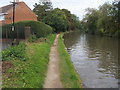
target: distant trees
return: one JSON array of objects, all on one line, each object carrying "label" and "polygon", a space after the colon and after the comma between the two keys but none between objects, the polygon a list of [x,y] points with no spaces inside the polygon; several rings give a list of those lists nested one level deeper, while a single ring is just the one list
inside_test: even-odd
[{"label": "distant trees", "polygon": [[88,32],[94,34],[96,30],[97,26],[98,15],[98,11],[97,10],[92,8],[88,8],[87,10],[86,8],[87,13],[84,19],[86,22],[86,28],[87,26],[86,32]]},{"label": "distant trees", "polygon": [[70,11],[66,9],[62,9],[62,10],[64,13],[68,21],[67,20],[68,23],[67,30],[73,30],[81,28],[80,27],[80,21],[78,17],[76,15],[72,14],[71,13]]},{"label": "distant trees", "polygon": [[86,32],[94,34],[103,34],[111,36],[115,36],[119,37],[120,35],[120,1],[114,1],[112,4],[106,3],[101,6],[100,6],[98,10],[93,8],[90,8],[86,9],[87,12],[84,18],[81,22],[83,23],[81,23],[83,26],[83,28]]},{"label": "distant trees", "polygon": [[37,16],[38,14],[38,20],[43,22],[51,26],[54,30],[54,32],[62,32],[72,30],[79,29],[80,27],[80,21],[78,17],[73,14],[71,14],[71,12],[69,10],[65,9],[61,9],[57,8],[53,9],[52,7],[52,3],[50,2],[40,2],[39,4],[35,3],[34,7],[36,7],[32,10],[36,13]]}]

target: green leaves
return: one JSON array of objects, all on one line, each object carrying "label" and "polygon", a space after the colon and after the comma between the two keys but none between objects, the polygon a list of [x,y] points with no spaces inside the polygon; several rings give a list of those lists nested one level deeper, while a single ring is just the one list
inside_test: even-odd
[{"label": "green leaves", "polygon": [[28,39],[29,42],[33,42],[37,40],[37,39],[36,35],[31,35]]},{"label": "green leaves", "polygon": [[79,29],[80,27],[80,22],[78,18],[79,17],[74,16],[76,15],[71,14],[71,12],[69,10],[65,9],[61,9],[57,8],[53,9],[52,7],[52,3],[50,2],[44,2],[41,4],[42,3],[36,4],[33,6],[36,7],[32,10],[38,15],[38,20],[43,22],[51,26],[53,29],[55,33],[63,32],[68,30],[72,30]]},{"label": "green leaves", "polygon": [[26,45],[23,43],[19,44],[20,45],[10,47],[3,51],[2,52],[2,60],[4,61],[13,60],[20,59],[18,60],[23,60],[23,61],[27,60],[27,57],[25,55],[25,49]]},{"label": "green leaves", "polygon": [[114,1],[113,4],[105,3],[101,6],[100,5],[99,9],[90,8],[86,9],[87,13],[85,16],[86,17],[82,20],[83,24],[82,24],[84,29],[89,33],[96,34],[111,36],[114,36],[119,37],[119,31],[120,25],[118,24],[120,24],[118,20],[120,19],[118,19],[120,15],[118,15],[119,13],[119,9],[120,1]]},{"label": "green leaves", "polygon": [[37,14],[35,15],[38,15],[38,19],[39,21],[43,21],[44,17],[48,16],[46,15],[50,13],[49,12],[53,9],[52,6],[52,2],[43,2],[38,4],[36,3],[35,3],[33,11]]},{"label": "green leaves", "polygon": [[44,18],[44,22],[49,25],[53,27],[55,30],[55,32],[61,32],[66,30],[67,28],[67,19],[65,15],[60,9],[57,8],[53,10],[48,16]]},{"label": "green leaves", "polygon": [[[50,28],[50,26],[45,24],[45,23],[38,21],[22,21],[20,22],[16,22],[15,25],[17,31],[19,31],[19,38],[23,38],[24,37],[25,29],[26,25],[28,27],[29,25],[31,32],[31,34],[35,34],[37,38],[44,37],[52,33],[53,31],[51,26]],[[12,30],[11,32],[9,29],[10,29],[12,25],[13,24],[9,24],[9,25],[2,26],[4,27],[3,30],[2,34],[5,34],[6,33],[4,28],[9,28],[6,30],[9,30],[10,33],[8,33],[8,36],[11,36],[12,35]],[[15,32],[15,37],[17,34],[17,32]]]}]

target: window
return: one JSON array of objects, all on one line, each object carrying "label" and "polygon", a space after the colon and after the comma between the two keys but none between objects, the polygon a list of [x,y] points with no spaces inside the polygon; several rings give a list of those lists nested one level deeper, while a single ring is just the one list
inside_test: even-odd
[{"label": "window", "polygon": [[4,15],[0,15],[0,21],[5,20],[5,19]]}]

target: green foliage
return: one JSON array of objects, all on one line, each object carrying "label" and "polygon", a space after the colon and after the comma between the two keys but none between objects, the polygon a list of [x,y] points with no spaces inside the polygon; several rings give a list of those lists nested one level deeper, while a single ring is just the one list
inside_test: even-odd
[{"label": "green foliage", "polygon": [[2,51],[2,61],[16,60],[17,59],[21,60],[25,60],[28,58],[24,55],[26,54],[25,49],[26,51],[26,45],[24,43],[20,43],[20,44],[16,46],[12,46]]},{"label": "green foliage", "polygon": [[32,34],[34,35],[31,35],[28,39],[29,42],[35,42],[37,39],[36,35]]},{"label": "green foliage", "polygon": [[67,29],[67,30],[71,30],[80,29],[80,21],[78,17],[76,15],[72,14],[71,13],[70,11],[66,9],[62,9],[62,10],[66,16],[68,24]]},{"label": "green foliage", "polygon": [[66,30],[67,28],[67,19],[65,15],[64,14],[60,9],[57,8],[52,11],[51,12],[48,16],[44,18],[44,22],[49,25],[53,27],[55,32],[62,32]]},{"label": "green foliage", "polygon": [[50,12],[53,8],[52,7],[52,2],[40,2],[39,4],[35,3],[34,7],[33,12],[37,14],[35,15],[38,15],[38,19],[39,21],[43,21],[44,17],[46,17]]},{"label": "green foliage", "polygon": [[95,9],[89,8],[85,10],[88,12],[85,17],[85,21],[88,21],[86,22],[87,32],[88,32],[92,34],[95,34],[96,32],[97,27],[96,23],[97,25],[98,15],[98,11]]},{"label": "green foliage", "polygon": [[67,31],[71,30],[75,30],[80,28],[80,22],[78,17],[77,17],[73,14],[71,14],[71,12],[65,9],[62,9],[62,10],[58,8],[56,8],[50,12],[49,15],[46,16],[43,21],[44,22],[54,28],[54,32],[63,32],[69,30]]},{"label": "green foliage", "polygon": [[82,21],[82,23],[84,30],[88,32],[88,33],[97,34],[110,36],[114,36],[119,37],[118,34],[119,36],[120,24],[119,19],[118,19],[120,15],[120,1],[114,1],[113,4],[106,3],[101,6],[100,6],[98,10],[96,9],[90,8],[86,9],[87,13],[85,16],[85,17]]},{"label": "green foliage", "polygon": [[30,58],[29,59],[25,61],[15,60],[10,61],[9,63],[13,64],[14,66],[15,67],[8,70],[4,73],[2,75],[2,87],[5,88],[43,88],[44,83],[45,79],[48,66],[49,59],[49,55],[51,46],[52,45],[55,38],[55,35],[50,35],[46,37],[47,39],[47,41],[46,42],[32,43],[27,43],[26,46],[27,44],[26,51],[27,53],[25,55]]},{"label": "green foliage", "polygon": [[47,36],[47,35],[52,33],[52,28],[48,25],[44,24],[43,22],[35,21],[25,21],[23,22],[18,22],[16,23],[16,27],[19,26],[21,27],[24,26],[22,27],[29,26],[31,27],[32,34],[33,32],[36,36],[38,38]]},{"label": "green foliage", "polygon": [[61,34],[59,38],[58,49],[60,57],[61,61],[60,59],[60,72],[61,80],[65,88],[82,88],[82,84],[80,78],[75,70],[73,65],[70,59],[70,57],[66,51],[65,48],[63,41],[62,35]]},{"label": "green foliage", "polygon": [[52,7],[52,3],[50,2],[42,2],[44,3],[35,4],[34,7],[36,7],[32,10],[36,13],[37,16],[38,14],[38,20],[43,22],[51,26],[54,30],[54,32],[62,32],[70,30],[74,30],[79,29],[81,28],[80,23],[80,21],[78,17],[73,14],[71,14],[71,12],[69,10],[65,9],[61,9],[57,8],[53,9]]},{"label": "green foliage", "polygon": [[[17,30],[21,31],[20,35],[22,36],[26,33],[24,33],[25,31],[25,27],[29,27],[27,26],[31,27],[31,33],[36,35],[37,38],[44,37],[52,33],[53,31],[51,26],[50,28],[50,26],[45,24],[45,23],[37,21],[22,21],[20,22],[16,22],[15,25],[16,30]],[[8,28],[8,31],[11,32],[7,35],[11,35],[12,33],[11,28],[12,24],[8,25],[3,26],[3,28],[4,28]],[[14,32],[14,35],[18,34],[16,33],[18,32]],[[4,30],[5,29],[3,29],[3,33],[5,33]]]}]

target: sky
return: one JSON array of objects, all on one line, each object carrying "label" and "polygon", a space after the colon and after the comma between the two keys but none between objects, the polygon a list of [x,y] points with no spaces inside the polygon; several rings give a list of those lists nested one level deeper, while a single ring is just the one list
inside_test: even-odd
[{"label": "sky", "polygon": [[[80,21],[82,19],[86,12],[85,13],[85,9],[89,7],[90,8],[97,8],[101,5],[102,5],[106,2],[113,3],[111,2],[115,0],[51,0],[53,5],[53,8],[68,9],[70,11],[72,12],[70,13],[77,15],[75,16],[79,17]],[[20,1],[24,1],[31,9],[35,8],[33,6],[34,4],[39,2],[39,0],[18,0]],[[0,0],[0,7],[10,4],[11,1],[14,1],[12,0]]]}]

